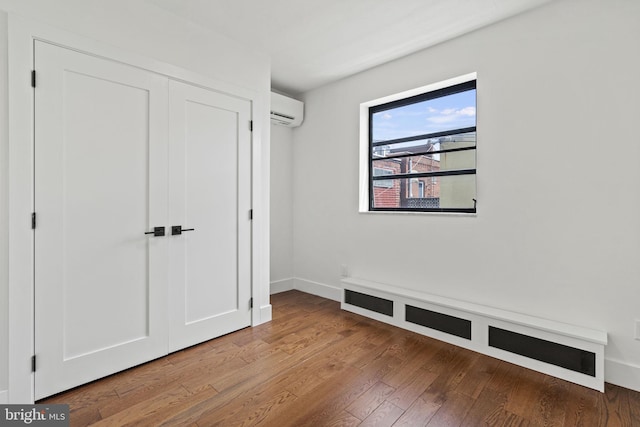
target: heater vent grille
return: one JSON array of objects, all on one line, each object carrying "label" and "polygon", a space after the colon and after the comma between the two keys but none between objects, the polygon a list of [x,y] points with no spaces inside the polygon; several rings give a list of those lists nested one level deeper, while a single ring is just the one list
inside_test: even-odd
[{"label": "heater vent grille", "polygon": [[394,310],[393,301],[386,299],[373,296],[349,290],[345,290],[345,302],[352,305],[389,316],[393,316]]},{"label": "heater vent grille", "polygon": [[587,375],[594,377],[596,376],[595,367],[595,361],[596,357],[595,353],[560,344],[490,326],[489,327],[489,346],[497,348],[513,353],[564,368]]},{"label": "heater vent grille", "polygon": [[423,326],[466,339],[471,340],[471,321],[457,317],[444,314],[416,307],[410,305],[406,305],[405,321]]}]

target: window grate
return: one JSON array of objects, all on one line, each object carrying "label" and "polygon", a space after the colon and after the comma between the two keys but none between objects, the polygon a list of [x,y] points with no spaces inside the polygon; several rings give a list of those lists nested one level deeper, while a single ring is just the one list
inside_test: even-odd
[{"label": "window grate", "polygon": [[476,79],[465,82],[385,103],[369,106],[369,211],[408,211],[476,213]]}]

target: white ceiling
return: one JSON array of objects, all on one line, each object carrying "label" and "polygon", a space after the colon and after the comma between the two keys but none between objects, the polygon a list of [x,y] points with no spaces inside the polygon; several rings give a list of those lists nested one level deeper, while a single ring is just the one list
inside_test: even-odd
[{"label": "white ceiling", "polygon": [[428,47],[541,5],[552,0],[146,0],[147,2],[194,23],[213,30],[270,55],[272,62],[272,87],[294,95]]}]

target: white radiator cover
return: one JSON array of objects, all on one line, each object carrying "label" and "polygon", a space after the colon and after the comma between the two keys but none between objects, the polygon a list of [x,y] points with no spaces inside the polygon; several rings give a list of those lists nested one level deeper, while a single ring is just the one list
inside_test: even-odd
[{"label": "white radiator cover", "polygon": [[[395,287],[371,281],[354,278],[342,278],[343,290],[341,308],[386,323],[484,354],[540,372],[603,392],[604,388],[604,348],[607,344],[607,336],[606,332],[586,328],[472,303]],[[595,376],[589,375],[500,349],[489,345],[489,327],[501,329],[525,336],[558,344],[595,354]],[[434,312],[471,321],[471,340],[406,321],[406,306],[411,306]],[[394,309],[392,315],[386,315],[351,304],[347,303],[345,298],[346,290],[392,301]]]}]

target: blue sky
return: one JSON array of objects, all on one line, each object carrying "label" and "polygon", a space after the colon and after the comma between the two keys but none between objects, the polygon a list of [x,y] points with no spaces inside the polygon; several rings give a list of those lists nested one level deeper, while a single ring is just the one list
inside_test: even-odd
[{"label": "blue sky", "polygon": [[467,91],[393,109],[373,114],[373,141],[387,140],[460,128],[476,126],[476,90]]}]

